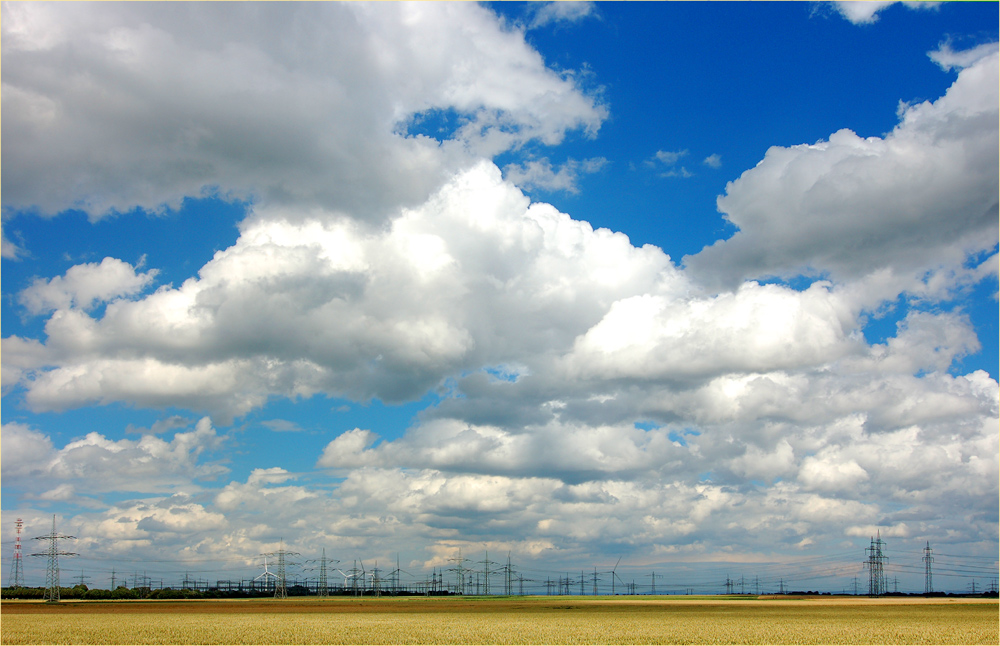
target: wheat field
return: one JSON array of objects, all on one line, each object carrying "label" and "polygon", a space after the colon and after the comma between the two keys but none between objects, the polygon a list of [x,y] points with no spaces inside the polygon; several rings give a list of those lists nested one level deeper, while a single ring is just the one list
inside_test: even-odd
[{"label": "wheat field", "polygon": [[530,598],[500,598],[318,599],[139,602],[64,602],[56,605],[34,602],[3,602],[0,644],[614,644],[998,644],[998,603],[991,599],[873,599],[859,598],[743,599],[534,597]]}]

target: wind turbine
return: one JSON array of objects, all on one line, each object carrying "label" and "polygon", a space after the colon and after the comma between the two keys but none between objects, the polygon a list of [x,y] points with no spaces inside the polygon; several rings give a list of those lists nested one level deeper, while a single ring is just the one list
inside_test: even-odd
[{"label": "wind turbine", "polygon": [[337,571],[344,576],[344,590],[346,593],[347,587],[347,583],[349,579],[356,580],[356,574],[349,574],[338,568]]},{"label": "wind turbine", "polygon": [[[345,575],[345,588],[347,579],[349,577],[352,581],[352,591],[354,596],[358,596],[358,579],[359,575],[358,566],[358,561],[356,558],[350,576],[341,570],[337,570]],[[362,581],[362,588],[364,583],[364,576],[363,561],[361,573]],[[363,588],[361,592],[363,596]]]},{"label": "wind turbine", "polygon": [[[620,562],[621,558],[620,556],[611,572],[612,576],[612,596],[616,595],[615,594],[615,580],[617,577],[616,570]],[[624,581],[623,582],[624,585]]]},{"label": "wind turbine", "polygon": [[259,579],[264,578],[264,588],[266,592],[268,586],[268,582],[267,577],[274,577],[275,581],[278,578],[276,574],[269,571],[267,561],[267,556],[268,555],[264,554],[264,570],[261,574],[254,578],[254,581],[261,580]]},{"label": "wind turbine", "polygon": [[[360,560],[361,566],[361,583],[362,581],[361,590],[361,596],[363,596],[365,587],[365,582],[367,577],[367,573],[362,560]],[[355,573],[356,571],[356,565],[355,567]]]}]

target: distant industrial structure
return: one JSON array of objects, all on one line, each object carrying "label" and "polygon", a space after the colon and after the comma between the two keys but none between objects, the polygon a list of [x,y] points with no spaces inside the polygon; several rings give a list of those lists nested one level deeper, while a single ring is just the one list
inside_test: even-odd
[{"label": "distant industrial structure", "polygon": [[[648,585],[639,585],[634,578],[628,582],[620,574],[621,558],[609,569],[580,570],[579,577],[534,570],[516,568],[510,551],[502,564],[491,560],[486,550],[481,560],[468,559],[459,548],[447,568],[434,567],[429,576],[412,575],[401,570],[397,554],[395,569],[387,572],[376,564],[370,571],[359,558],[348,571],[335,567],[340,561],[328,558],[324,547],[319,559],[308,560],[301,573],[317,572],[306,579],[289,575],[289,568],[297,572],[299,564],[289,559],[300,554],[286,549],[282,538],[277,550],[260,554],[264,570],[251,578],[221,579],[192,578],[187,570],[177,585],[163,586],[169,575],[155,580],[144,572],[117,578],[115,568],[110,569],[111,590],[88,589],[86,582],[90,577],[81,572],[74,588],[60,588],[59,556],[79,556],[60,549],[59,541],[77,538],[57,532],[55,515],[49,533],[33,539],[47,542],[45,550],[28,555],[47,557],[45,588],[26,588],[21,547],[22,519],[18,518],[5,597],[38,598],[57,603],[65,593],[81,598],[156,598],[266,596],[282,599],[290,596],[475,595],[519,595],[530,594],[559,595],[678,595],[709,594],[744,595],[779,594],[821,594],[816,590],[794,588],[800,582],[829,577],[842,579],[852,576],[847,553],[835,557],[841,561],[818,570],[805,565],[801,574],[785,570],[769,577],[739,575],[677,580],[667,585],[668,575],[654,572],[638,575],[648,579]],[[944,576],[964,578],[968,586],[960,593],[997,594],[996,560],[988,557],[964,557],[947,555]],[[899,593],[899,578],[892,576],[893,591],[889,592],[887,545],[878,531],[866,549],[861,568],[868,570],[867,596],[876,597]],[[933,552],[928,540],[922,551],[923,568],[903,563],[893,566],[893,572],[924,572],[924,595],[945,594],[935,590],[932,577]],[[852,590],[854,595],[866,594],[855,575]],[[975,577],[989,580],[989,586],[978,585]],[[330,574],[343,576],[342,581],[331,583]],[[836,594],[853,594],[851,589],[844,588]],[[411,579],[404,583],[400,576],[405,573]],[[183,567],[192,562],[178,561]]]}]

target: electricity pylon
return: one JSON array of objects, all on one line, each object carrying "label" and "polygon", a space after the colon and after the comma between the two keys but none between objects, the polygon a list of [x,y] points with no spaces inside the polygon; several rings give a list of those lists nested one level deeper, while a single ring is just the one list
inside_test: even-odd
[{"label": "electricity pylon", "polygon": [[283,539],[280,540],[279,546],[279,550],[275,553],[278,557],[274,598],[287,598],[286,571],[286,563],[285,556],[298,555],[298,553],[286,551],[283,547]]},{"label": "electricity pylon", "polygon": [[287,598],[286,576],[285,561],[285,553],[282,542],[278,552],[278,567],[275,594],[275,598]]},{"label": "electricity pylon", "polygon": [[463,595],[465,594],[465,573],[467,570],[464,566],[464,562],[468,560],[462,557],[462,552],[460,547],[459,549],[457,558],[450,558],[447,560],[457,562],[457,566],[452,570],[457,572],[456,578],[457,582],[456,590],[456,594]]},{"label": "electricity pylon", "polygon": [[886,558],[883,553],[883,547],[885,544],[880,537],[880,532],[877,532],[877,537],[872,538],[870,547],[865,549],[868,554],[868,558],[865,563],[869,570],[870,579],[869,582],[869,597],[879,597],[887,592],[884,576],[884,562]]},{"label": "electricity pylon", "polygon": [[85,585],[87,579],[90,579],[91,577],[87,575],[81,570],[81,574],[74,577],[78,582],[78,584],[82,586]]},{"label": "electricity pylon", "polygon": [[505,595],[510,596],[512,593],[512,588],[514,569],[511,562],[511,554],[508,552],[506,565],[502,566],[501,569],[504,575],[505,587]]},{"label": "electricity pylon", "polygon": [[[333,559],[327,559],[325,552],[325,548],[322,548],[322,555],[318,562],[320,564],[318,569],[319,573],[317,587],[317,596],[321,598],[329,596],[328,563],[336,564],[340,561]],[[308,567],[305,571],[315,571],[316,567]],[[309,560],[308,563],[315,563],[317,560]],[[345,585],[346,588],[346,580]]]},{"label": "electricity pylon", "polygon": [[77,554],[58,550],[58,543],[59,539],[77,539],[73,536],[56,534],[56,522],[54,514],[51,533],[44,536],[34,537],[34,540],[45,540],[49,543],[45,552],[34,553],[29,556],[44,556],[48,557],[46,577],[46,591],[44,595],[45,601],[55,603],[60,601],[60,590],[58,556],[73,556]]},{"label": "electricity pylon", "polygon": [[482,561],[483,567],[483,572],[485,587],[484,595],[488,596],[491,594],[490,585],[491,566],[494,564],[488,559],[488,550],[486,550],[484,560]]},{"label": "electricity pylon", "polygon": [[[376,559],[374,568],[372,572],[369,576],[371,580],[372,584],[372,591],[375,597],[381,597],[381,578],[379,573],[380,571],[377,564],[377,560]],[[362,564],[363,567],[363,561]]]},{"label": "electricity pylon", "polygon": [[319,597],[324,597],[328,596],[327,565],[327,561],[325,553],[325,548],[323,548],[320,564],[319,580],[317,593]]},{"label": "electricity pylon", "polygon": [[399,559],[399,555],[397,552],[396,564],[396,568],[390,574],[390,579],[392,583],[392,594],[395,595],[400,592],[400,573],[403,572],[400,567]]},{"label": "electricity pylon", "polygon": [[932,556],[932,551],[929,545],[929,541],[928,541],[924,550],[924,555],[922,559],[925,563],[925,594],[933,593],[932,572],[931,564],[934,560]]},{"label": "electricity pylon", "polygon": [[21,532],[23,525],[23,520],[19,517],[16,521],[16,536],[13,556],[8,579],[8,587],[13,588],[20,588],[24,587],[22,560]]}]

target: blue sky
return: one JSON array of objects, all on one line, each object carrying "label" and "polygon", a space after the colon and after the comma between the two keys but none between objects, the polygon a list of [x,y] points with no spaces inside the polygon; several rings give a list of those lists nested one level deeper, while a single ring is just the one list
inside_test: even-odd
[{"label": "blue sky", "polygon": [[[18,516],[30,537],[46,532],[55,513],[62,531],[78,536],[76,567],[98,581],[154,558],[166,580],[196,565],[210,578],[250,577],[280,542],[305,556],[402,562],[415,578],[464,558],[507,553],[536,578],[616,563],[639,583],[655,568],[680,588],[723,589],[726,575],[793,580],[810,589],[842,590],[857,575],[872,533],[886,537],[901,589],[923,590],[922,546],[943,551],[941,587],[955,589],[996,577],[998,480],[997,215],[997,5],[993,3],[764,3],[84,4],[3,4],[3,546],[7,555]],[[42,565],[26,559],[27,578],[44,579]]]}]

